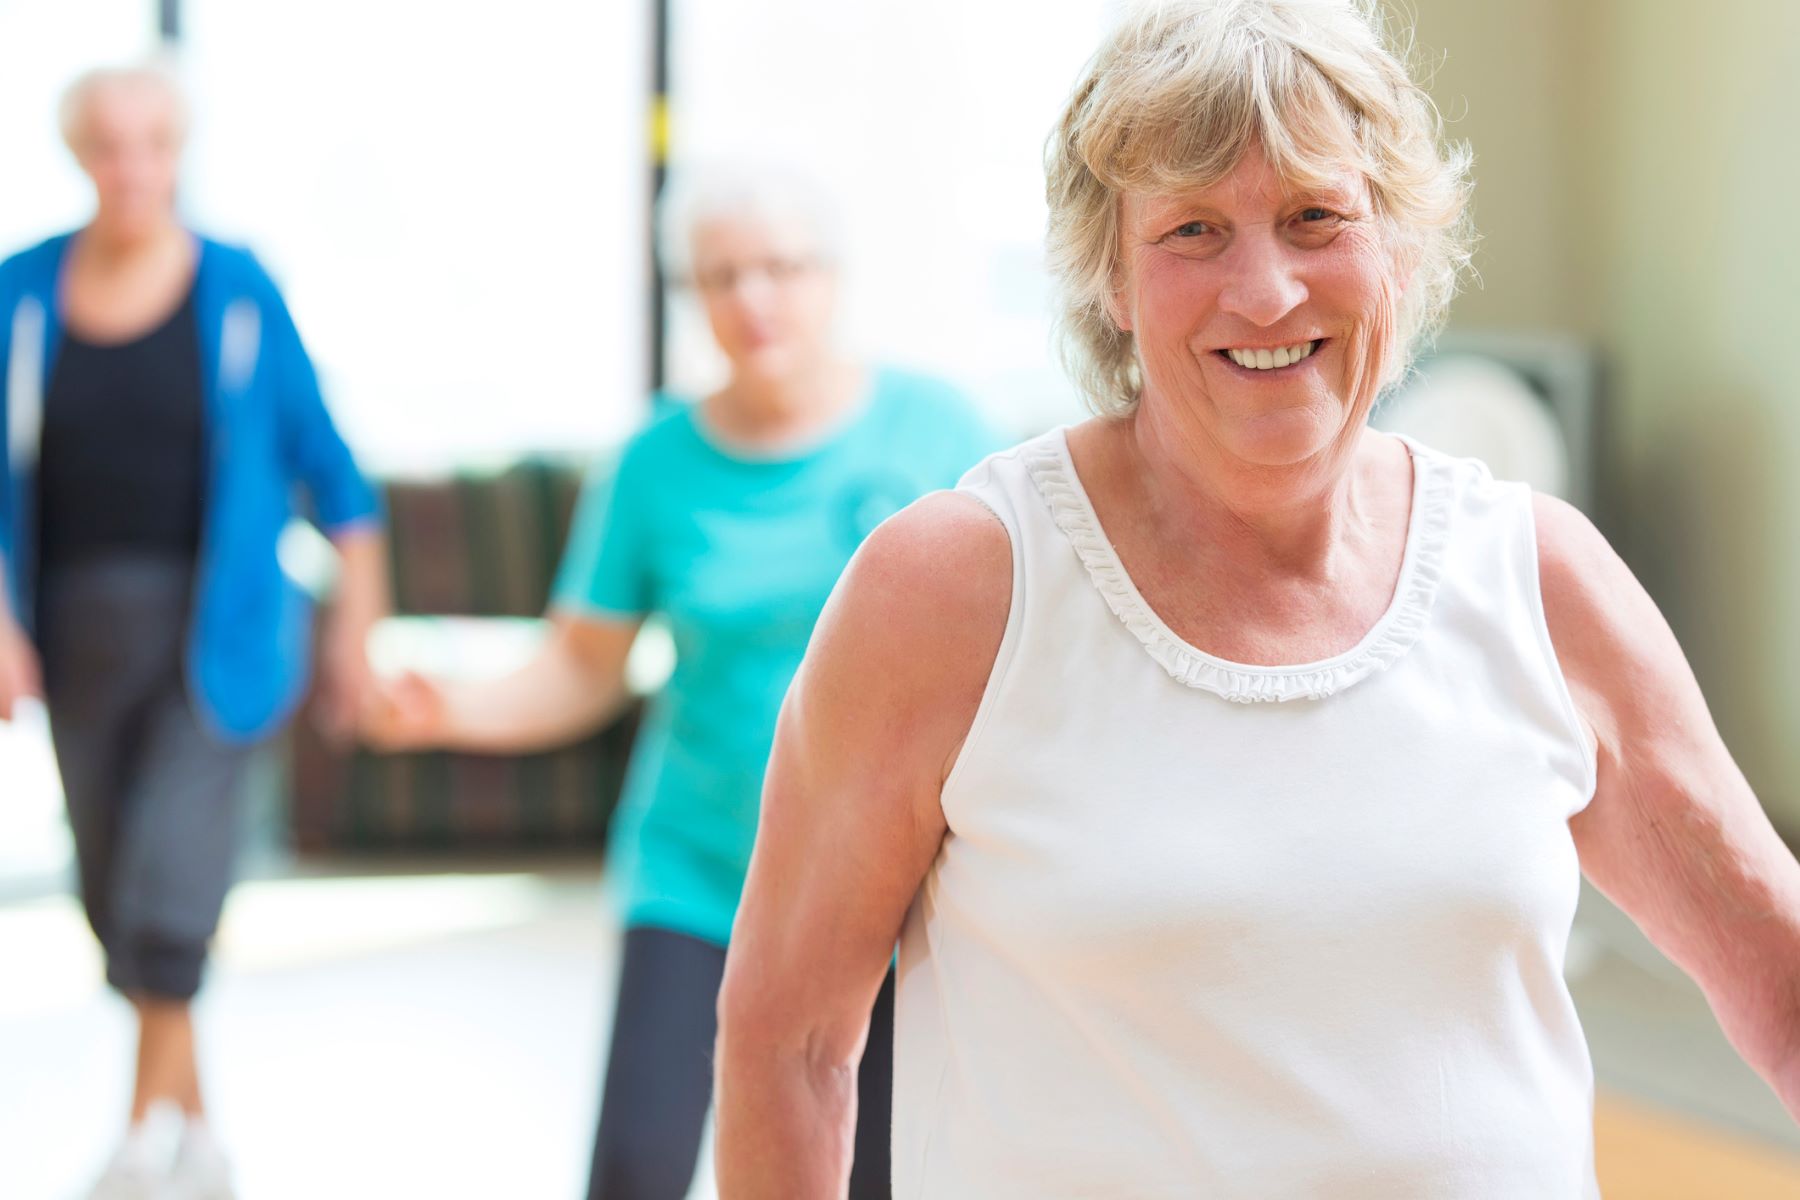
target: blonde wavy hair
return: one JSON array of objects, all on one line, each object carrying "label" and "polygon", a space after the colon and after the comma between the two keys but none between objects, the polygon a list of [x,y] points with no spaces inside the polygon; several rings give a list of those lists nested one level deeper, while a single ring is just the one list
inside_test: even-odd
[{"label": "blonde wavy hair", "polygon": [[1153,0],[1134,5],[1088,64],[1045,148],[1049,266],[1060,290],[1059,343],[1069,373],[1098,413],[1126,416],[1136,407],[1142,383],[1133,337],[1117,325],[1106,308],[1120,268],[1120,199],[1125,193],[1166,194],[1205,188],[1223,179],[1249,149],[1258,144],[1286,185],[1299,190],[1322,186],[1351,166],[1368,181],[1376,217],[1410,269],[1383,361],[1382,387],[1402,376],[1418,350],[1441,326],[1473,250],[1468,148],[1444,141],[1438,109],[1385,39],[1377,0]]}]

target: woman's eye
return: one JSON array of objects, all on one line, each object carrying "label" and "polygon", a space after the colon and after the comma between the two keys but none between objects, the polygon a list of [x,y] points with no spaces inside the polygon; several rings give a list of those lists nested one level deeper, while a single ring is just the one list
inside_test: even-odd
[{"label": "woman's eye", "polygon": [[1302,211],[1299,218],[1303,221],[1312,222],[1327,220],[1333,215],[1329,210],[1319,207],[1311,207]]},{"label": "woman's eye", "polygon": [[1174,230],[1174,236],[1188,238],[1200,236],[1209,231],[1209,227],[1205,222],[1195,221],[1182,224]]}]

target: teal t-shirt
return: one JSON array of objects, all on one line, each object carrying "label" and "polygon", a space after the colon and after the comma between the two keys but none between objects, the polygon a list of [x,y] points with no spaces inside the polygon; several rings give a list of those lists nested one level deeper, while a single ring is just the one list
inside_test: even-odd
[{"label": "teal t-shirt", "polygon": [[603,617],[663,616],[672,634],[677,662],[665,689],[653,699],[640,733],[610,836],[609,875],[621,892],[627,926],[657,926],[725,945],[734,918],[756,831],[762,784],[780,706],[830,591],[864,537],[881,521],[930,491],[954,486],[963,473],[1000,444],[958,391],[940,381],[890,369],[876,369],[864,402],[843,427],[791,458],[751,458],[723,447],[698,423],[696,406],[677,403],[629,441],[610,477],[591,482],[582,499],[553,595],[558,608]]}]

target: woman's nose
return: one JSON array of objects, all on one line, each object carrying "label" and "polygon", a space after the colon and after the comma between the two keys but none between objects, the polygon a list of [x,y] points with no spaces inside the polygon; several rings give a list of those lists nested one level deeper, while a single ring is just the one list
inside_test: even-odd
[{"label": "woman's nose", "polygon": [[771,304],[777,289],[767,270],[753,268],[740,272],[734,280],[728,295],[729,300],[744,311],[754,314],[760,313]]},{"label": "woman's nose", "polygon": [[1241,238],[1228,249],[1226,280],[1218,298],[1221,309],[1261,327],[1273,326],[1304,302],[1308,293],[1293,252],[1273,236],[1261,233]]}]

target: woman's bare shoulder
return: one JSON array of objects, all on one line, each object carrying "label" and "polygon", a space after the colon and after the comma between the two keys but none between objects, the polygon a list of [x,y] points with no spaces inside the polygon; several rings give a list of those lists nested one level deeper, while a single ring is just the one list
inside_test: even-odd
[{"label": "woman's bare shoulder", "polygon": [[1635,576],[1585,514],[1563,500],[1538,494],[1533,496],[1541,596],[1546,622],[1560,665],[1583,716],[1602,744],[1643,742],[1679,730],[1711,729],[1703,701],[1682,651],[1662,614]]},{"label": "woman's bare shoulder", "polygon": [[962,492],[939,491],[923,497],[876,528],[856,554],[834,600],[842,618],[863,626],[863,632],[897,654],[948,653],[959,656],[982,646],[997,647],[1010,608],[1013,578],[1012,549],[1006,526],[985,504]]},{"label": "woman's bare shoulder", "polygon": [[1013,598],[1012,548],[1007,530],[993,512],[965,493],[937,492],[922,498],[875,529],[854,557],[819,622],[796,690],[815,730],[847,752],[893,763],[911,762],[921,772],[935,772],[953,757],[975,716],[1002,643]]},{"label": "woman's bare shoulder", "polygon": [[[1540,493],[1532,494],[1539,569],[1539,586],[1553,634],[1562,632],[1571,652],[1583,652],[1596,638],[1615,642],[1643,633],[1644,624],[1621,620],[1625,616],[1643,618],[1654,609],[1628,568],[1584,513],[1566,501]],[[1596,658],[1605,661],[1618,647],[1614,644]]]}]

